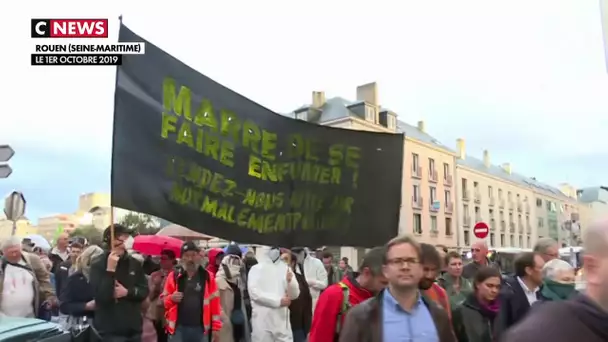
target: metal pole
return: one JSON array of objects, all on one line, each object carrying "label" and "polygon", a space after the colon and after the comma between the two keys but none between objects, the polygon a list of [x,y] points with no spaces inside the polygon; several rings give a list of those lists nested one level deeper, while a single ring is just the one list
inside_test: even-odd
[{"label": "metal pole", "polygon": [[15,236],[17,228],[17,221],[12,221],[12,232],[11,236]]}]

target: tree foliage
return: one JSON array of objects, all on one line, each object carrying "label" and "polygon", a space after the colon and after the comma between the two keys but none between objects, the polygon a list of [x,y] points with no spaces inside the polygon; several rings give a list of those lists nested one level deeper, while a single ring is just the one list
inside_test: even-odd
[{"label": "tree foliage", "polygon": [[104,233],[91,225],[84,225],[86,226],[81,226],[75,229],[70,233],[70,237],[82,237],[86,238],[91,245],[100,245],[102,241],[102,233]]},{"label": "tree foliage", "polygon": [[147,235],[151,235],[156,234],[159,230],[159,226],[156,218],[150,215],[144,214],[133,213],[129,213],[122,217],[119,223],[135,232],[136,234]]}]

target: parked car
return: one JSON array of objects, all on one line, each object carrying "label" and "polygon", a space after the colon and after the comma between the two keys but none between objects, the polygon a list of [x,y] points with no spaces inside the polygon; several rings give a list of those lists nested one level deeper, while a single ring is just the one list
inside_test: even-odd
[{"label": "parked car", "polygon": [[70,342],[71,338],[71,334],[63,330],[58,324],[32,318],[0,317],[0,341],[5,342],[22,342],[26,341],[31,342]]}]

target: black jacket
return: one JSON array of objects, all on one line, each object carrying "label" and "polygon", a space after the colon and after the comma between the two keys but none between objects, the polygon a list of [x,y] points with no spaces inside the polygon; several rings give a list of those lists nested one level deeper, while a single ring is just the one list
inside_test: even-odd
[{"label": "black jacket", "polygon": [[52,269],[51,267],[50,273],[54,273],[57,278],[57,273],[60,266],[64,261],[59,255],[52,253],[49,254],[49,259],[52,263]]},{"label": "black jacket", "polygon": [[536,342],[540,341],[555,342],[570,342],[574,341],[585,342],[603,342],[608,341],[608,313],[602,309],[598,305],[585,295],[581,294],[572,299],[561,301],[555,301],[543,303],[530,312],[527,318],[504,334],[499,342]]},{"label": "black jacket", "polygon": [[499,314],[496,320],[494,331],[496,337],[500,337],[505,331],[517,323],[527,314],[531,307],[525,293],[516,277],[510,277],[504,281],[500,296],[501,305]]},{"label": "black jacket", "polygon": [[69,259],[64,262],[60,264],[55,273],[55,289],[57,297],[60,298],[62,290],[66,285],[69,274],[69,269],[71,268],[72,264],[71,260]]},{"label": "black jacket", "polygon": [[453,308],[452,315],[452,322],[455,334],[458,342],[493,342],[493,325],[497,314],[482,308],[474,293],[468,295],[464,302]]},{"label": "black jacket", "polygon": [[60,297],[60,311],[65,314],[72,316],[79,317],[85,316],[92,317],[94,316],[94,312],[85,310],[86,303],[94,299],[94,295],[93,288],[81,272],[76,272],[68,277]]},{"label": "black jacket", "polygon": [[[118,262],[115,272],[107,272],[107,260],[110,252],[106,252],[94,260],[91,266],[90,282],[93,287],[96,304],[94,325],[99,334],[103,337],[108,335],[126,337],[133,337],[142,333],[142,320],[141,307],[149,292],[147,281],[140,262],[127,254],[123,255]],[[115,299],[114,294],[115,281],[121,283],[128,291],[127,297]]]}]

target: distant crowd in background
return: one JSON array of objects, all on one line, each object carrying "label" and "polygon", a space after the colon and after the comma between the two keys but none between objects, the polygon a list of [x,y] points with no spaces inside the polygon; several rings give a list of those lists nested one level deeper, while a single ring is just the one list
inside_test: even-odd
[{"label": "distant crowd in background", "polygon": [[50,250],[44,250],[31,241],[12,238],[2,241],[0,316],[38,318],[55,322],[72,333],[73,341],[114,341],[125,342],[184,341],[269,342],[273,341],[316,342],[436,341],[441,342],[523,342],[542,339],[553,341],[608,341],[608,224],[598,224],[588,230],[583,258],[586,288],[583,293],[575,288],[576,268],[559,258],[557,241],[541,238],[532,252],[523,252],[515,257],[512,274],[506,274],[488,258],[488,247],[483,240],[475,242],[471,249],[472,261],[467,263],[461,254],[440,246],[418,243],[412,236],[401,236],[368,251],[354,271],[347,258],[336,260],[328,250],[311,251],[306,248],[269,248],[258,256],[234,242],[223,248],[204,249],[192,241],[183,242],[179,251],[160,248],[158,255],[144,255],[132,250],[131,232],[122,225],[114,225],[112,234],[109,227],[103,233],[103,245],[91,245],[84,239],[61,235]]}]

